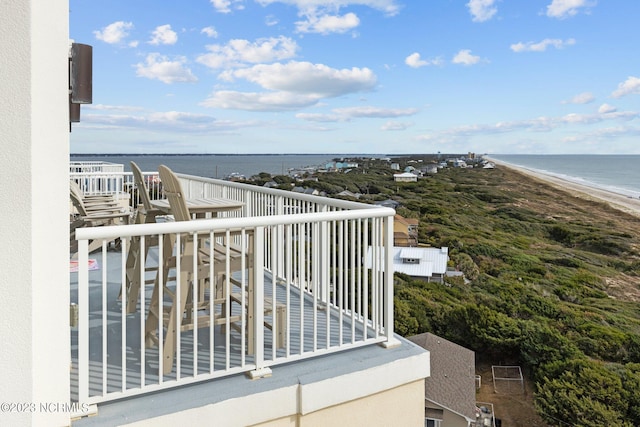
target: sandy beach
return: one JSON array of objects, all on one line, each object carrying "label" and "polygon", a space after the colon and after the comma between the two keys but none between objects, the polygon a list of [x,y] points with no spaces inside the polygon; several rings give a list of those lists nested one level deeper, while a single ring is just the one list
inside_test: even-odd
[{"label": "sandy beach", "polygon": [[542,173],[525,168],[505,163],[498,160],[486,158],[499,167],[506,167],[517,171],[570,193],[572,196],[582,198],[588,200],[595,200],[607,203],[612,207],[633,215],[640,217],[640,198],[635,198],[598,188],[580,184]]}]

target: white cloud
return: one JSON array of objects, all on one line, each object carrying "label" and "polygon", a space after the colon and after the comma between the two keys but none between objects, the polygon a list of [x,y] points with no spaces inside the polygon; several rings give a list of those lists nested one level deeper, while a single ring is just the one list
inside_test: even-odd
[{"label": "white cloud", "polygon": [[360,117],[377,118],[400,117],[414,115],[419,111],[415,108],[399,109],[395,109],[383,108],[367,106],[368,107],[355,107],[339,108],[332,110],[336,113],[353,118]]},{"label": "white cloud", "polygon": [[166,112],[156,112],[145,115],[107,114],[92,114],[83,116],[83,123],[94,125],[93,128],[97,125],[101,125],[103,129],[123,128],[144,129],[155,132],[162,131],[160,132],[198,133],[216,131],[226,131],[230,129],[243,128],[253,125],[249,122],[233,122],[218,120],[215,117],[201,114],[173,111]]},{"label": "white cloud", "polygon": [[615,98],[619,98],[631,94],[640,94],[640,78],[632,76],[629,76],[625,81],[619,84],[617,89],[610,95]]},{"label": "white cloud", "polygon": [[602,114],[606,114],[616,112],[617,110],[617,108],[608,104],[605,103],[600,106],[598,110],[598,113]]},{"label": "white cloud", "polygon": [[209,26],[204,28],[201,30],[201,33],[206,35],[207,37],[216,38],[217,38],[218,34],[216,30],[213,26]]},{"label": "white cloud", "polygon": [[214,108],[231,109],[266,112],[267,111],[290,111],[310,106],[316,104],[320,98],[314,95],[285,92],[268,92],[264,93],[229,91],[218,91],[201,103],[202,106]]},{"label": "white cloud", "polygon": [[379,10],[390,16],[394,16],[399,12],[400,8],[396,0],[255,0],[260,4],[264,6],[275,3],[281,3],[291,5],[297,8],[301,15],[316,15],[323,11],[337,11],[342,7],[347,7],[353,5],[357,5],[369,7],[373,9]]},{"label": "white cloud", "polygon": [[[302,33],[318,33],[324,35],[334,33],[344,33],[353,29],[359,26],[360,20],[357,15],[351,12],[343,15],[339,13],[342,8],[352,6],[363,6],[382,11],[389,16],[394,16],[399,12],[400,8],[396,0],[256,0],[260,5],[265,6],[276,3],[281,3],[293,6],[298,9],[298,16],[304,18],[296,23],[296,31]],[[270,23],[274,19],[269,19]]]},{"label": "white cloud", "polygon": [[341,115],[335,114],[308,113],[298,113],[295,117],[302,120],[313,122],[327,123],[336,122],[341,122],[348,121],[349,118]]},{"label": "white cloud", "polygon": [[547,47],[552,46],[557,49],[561,49],[566,46],[570,46],[576,43],[575,39],[571,38],[566,40],[556,39],[548,39],[548,38],[538,42],[529,42],[525,43],[519,42],[510,46],[511,50],[518,53],[527,51],[534,52],[541,52],[546,51]]},{"label": "white cloud", "polygon": [[382,125],[380,129],[383,131],[397,131],[404,130],[414,125],[414,123],[412,122],[405,122],[389,121]]},{"label": "white cloud", "polygon": [[233,10],[231,9],[232,5],[237,9],[243,9],[243,0],[210,0],[210,2],[216,11],[220,13],[229,13]]},{"label": "white cloud", "polygon": [[436,58],[429,60],[422,60],[420,53],[415,52],[405,58],[405,64],[413,68],[419,68],[424,66],[433,65],[441,65],[443,62],[441,58]]},{"label": "white cloud", "polygon": [[178,38],[177,33],[172,30],[170,24],[165,24],[157,27],[152,33],[152,37],[149,43],[153,45],[172,45],[176,43]]},{"label": "white cloud", "polygon": [[466,49],[461,50],[453,57],[452,62],[455,64],[461,64],[467,66],[476,64],[480,61],[480,57],[472,55],[470,50]]},{"label": "white cloud", "polygon": [[372,71],[366,68],[338,69],[333,69],[324,65],[293,61],[286,64],[278,63],[269,65],[263,64],[247,68],[226,71],[220,75],[220,78],[231,82],[238,78],[257,84],[268,92],[261,92],[218,91],[214,93],[202,103],[203,106],[219,108],[239,109],[250,111],[288,111],[302,108],[317,104],[322,99],[371,90],[376,85],[376,78]]},{"label": "white cloud", "polygon": [[[339,108],[333,109],[331,113],[327,114],[317,113],[300,113],[295,116],[303,120],[315,122],[348,122],[355,118],[391,118],[409,116],[416,114],[419,110],[414,108],[398,109],[392,109],[368,106],[364,107],[355,107]],[[392,123],[395,123],[396,130],[410,126],[410,124],[401,124],[398,122],[386,122],[391,129]]]},{"label": "white cloud", "polygon": [[377,80],[375,74],[367,68],[335,69],[322,64],[292,61],[286,64],[277,63],[273,64],[262,64],[247,68],[227,71],[221,74],[221,78],[229,80],[236,78],[243,79],[255,83],[268,90],[281,91],[293,93],[313,95],[320,98],[327,97],[335,97],[350,93],[354,93],[371,90],[375,87]]},{"label": "white cloud", "polygon": [[319,16],[313,15],[307,16],[307,21],[300,21],[296,22],[296,30],[301,33],[317,33],[326,35],[332,33],[344,33],[359,26],[360,22],[359,18],[353,13],[348,13],[345,15],[325,15]]},{"label": "white cloud", "polygon": [[265,17],[265,25],[270,26],[274,26],[278,24],[279,22],[278,18],[276,16],[272,15],[269,15]]},{"label": "white cloud", "polygon": [[93,32],[97,39],[105,42],[109,44],[117,44],[121,42],[129,35],[129,30],[133,29],[133,23],[121,21],[117,21],[104,27],[101,31],[95,31]]},{"label": "white cloud", "polygon": [[142,107],[128,106],[115,105],[95,104],[85,104],[82,108],[84,109],[100,111],[140,111],[144,109]]},{"label": "white cloud", "polygon": [[190,69],[185,67],[186,59],[181,56],[172,61],[165,56],[156,53],[152,53],[146,56],[145,63],[140,63],[136,64],[136,76],[159,80],[168,84],[179,82],[196,82],[197,78],[192,73]]},{"label": "white cloud", "polygon": [[573,16],[577,14],[579,9],[582,8],[590,7],[596,2],[591,2],[588,0],[553,0],[552,3],[547,6],[547,16],[560,19],[565,18],[569,16]]},{"label": "white cloud", "polygon": [[[617,112],[612,106],[602,106],[597,113],[587,114],[581,114],[573,113],[556,117],[548,117],[544,116],[531,119],[502,122],[491,124],[475,124],[455,127],[428,134],[418,135],[416,140],[438,143],[463,143],[468,146],[472,137],[485,137],[497,134],[503,134],[529,132],[533,133],[542,132],[550,132],[559,128],[570,128],[576,141],[588,141],[598,134],[599,129],[593,130],[593,125],[612,121],[627,122],[640,119],[640,113],[632,111]],[[619,136],[637,135],[639,130],[629,125],[620,128]]]},{"label": "white cloud", "polygon": [[494,6],[497,0],[471,0],[466,4],[472,16],[472,21],[477,22],[483,22],[489,20],[497,13],[497,8]]},{"label": "white cloud", "polygon": [[225,45],[209,45],[205,48],[210,52],[197,57],[196,61],[211,68],[221,68],[229,66],[237,66],[245,64],[250,64],[270,62],[294,57],[299,47],[293,39],[282,36],[277,38],[260,39],[253,43],[243,39],[235,39],[230,41]]},{"label": "white cloud", "polygon": [[563,104],[586,104],[594,101],[596,99],[595,98],[592,93],[588,92],[584,92],[577,95],[570,99],[571,100],[562,101]]}]

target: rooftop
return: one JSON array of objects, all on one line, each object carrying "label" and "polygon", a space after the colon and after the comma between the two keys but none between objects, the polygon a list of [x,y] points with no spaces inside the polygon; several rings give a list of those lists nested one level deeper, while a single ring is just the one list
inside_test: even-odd
[{"label": "rooftop", "polygon": [[411,341],[429,351],[431,359],[431,376],[425,380],[425,398],[430,401],[446,408],[451,411],[464,417],[469,421],[476,421],[475,370],[475,352],[431,333],[424,333],[407,338]]}]

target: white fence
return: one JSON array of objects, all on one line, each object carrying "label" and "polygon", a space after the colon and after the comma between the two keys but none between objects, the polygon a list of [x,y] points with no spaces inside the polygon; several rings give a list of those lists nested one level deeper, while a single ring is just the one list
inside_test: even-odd
[{"label": "white fence", "polygon": [[[78,327],[72,329],[72,400],[92,404],[241,372],[259,376],[269,371],[270,366],[344,350],[359,346],[393,341],[393,271],[389,248],[393,245],[393,209],[185,175],[179,175],[187,198],[222,197],[243,202],[243,209],[213,219],[77,229],[79,273],[72,275],[72,301],[78,303]],[[221,261],[203,263],[194,255],[203,246],[223,248]],[[378,261],[369,269],[365,269],[363,259],[370,246]],[[87,253],[89,240],[103,240],[102,251]],[[135,280],[142,285],[131,300],[127,290]],[[240,264],[232,264],[231,247],[239,253]],[[90,271],[90,259],[95,259],[101,270]],[[121,242],[115,250],[110,250],[107,241]],[[133,252],[138,254],[138,265],[130,261]]]}]

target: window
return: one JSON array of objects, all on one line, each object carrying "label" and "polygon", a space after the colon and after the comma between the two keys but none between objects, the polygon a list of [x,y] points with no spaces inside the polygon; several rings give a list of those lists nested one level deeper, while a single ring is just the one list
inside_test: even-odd
[{"label": "window", "polygon": [[440,409],[425,407],[425,427],[442,427],[442,422],[444,411]]},{"label": "window", "polygon": [[425,418],[425,427],[441,427],[442,420],[441,422],[441,420]]},{"label": "window", "polygon": [[406,264],[419,264],[420,262],[420,260],[416,258],[403,258],[403,263]]}]

